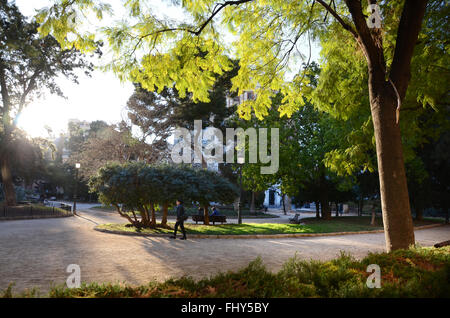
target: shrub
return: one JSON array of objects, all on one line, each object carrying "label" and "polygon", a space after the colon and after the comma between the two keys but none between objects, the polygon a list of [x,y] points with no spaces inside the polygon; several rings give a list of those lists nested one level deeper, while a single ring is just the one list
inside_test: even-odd
[{"label": "shrub", "polygon": [[[191,168],[180,166],[152,166],[137,162],[122,164],[110,164],[100,169],[95,177],[91,178],[89,184],[91,191],[99,193],[99,200],[105,205],[114,206],[120,215],[128,220],[132,225],[139,227],[154,226],[156,222],[155,217],[155,209],[160,205],[163,209],[163,217],[162,224],[166,226],[168,209],[179,197],[187,202],[199,202],[206,208],[211,201],[227,204],[233,202],[238,193],[237,188],[221,176],[214,172],[203,170],[195,170]],[[135,210],[141,216],[139,221],[136,215]]]},{"label": "shrub", "polygon": [[[61,286],[52,288],[49,297],[228,297],[251,297],[255,298],[270,297],[428,297],[450,297],[450,246],[437,249],[429,248],[418,248],[407,250],[399,250],[392,253],[371,254],[359,261],[348,255],[342,254],[339,258],[325,262],[300,260],[296,257],[288,261],[278,273],[269,272],[259,258],[252,262],[246,267],[236,272],[219,273],[212,277],[196,281],[189,277],[169,280],[163,283],[154,283],[137,287],[107,284],[83,284],[80,288],[70,289]],[[365,271],[369,264],[378,264],[381,268],[381,288],[375,288],[371,289],[366,286],[366,280],[369,274]],[[3,297],[12,297],[11,286],[4,293]],[[20,295],[24,297],[35,297],[36,292]]]}]

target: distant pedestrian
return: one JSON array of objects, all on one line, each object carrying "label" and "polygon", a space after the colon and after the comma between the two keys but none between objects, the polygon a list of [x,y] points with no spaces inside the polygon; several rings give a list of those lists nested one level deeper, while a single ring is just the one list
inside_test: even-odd
[{"label": "distant pedestrian", "polygon": [[219,212],[215,206],[213,206],[212,209],[212,214],[211,212],[210,216],[218,216],[219,214]]},{"label": "distant pedestrian", "polygon": [[183,203],[181,200],[177,200],[176,203],[177,204],[176,211],[177,217],[174,230],[174,235],[170,238],[176,239],[177,229],[178,231],[178,226],[180,226],[183,236],[183,237],[179,239],[184,240],[186,240],[186,234],[184,226],[184,222],[187,218],[185,214],[185,212],[184,208],[182,204]]}]

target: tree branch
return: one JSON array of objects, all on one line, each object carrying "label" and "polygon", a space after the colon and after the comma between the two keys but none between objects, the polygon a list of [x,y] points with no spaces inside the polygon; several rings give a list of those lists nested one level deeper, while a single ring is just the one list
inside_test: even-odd
[{"label": "tree branch", "polygon": [[315,0],[319,3],[339,22],[345,30],[349,31],[355,38],[358,38],[358,35],[354,29],[341,18],[333,8],[322,0]]},{"label": "tree branch", "polygon": [[3,113],[9,113],[10,105],[10,101],[7,87],[6,80],[5,68],[3,64],[4,63],[0,61],[0,87],[2,99],[2,106],[1,108]]},{"label": "tree branch", "polygon": [[226,7],[229,6],[234,5],[236,6],[245,3],[253,1],[254,0],[236,0],[234,1],[225,1],[225,2],[221,4],[217,4],[212,13],[209,17],[204,23],[200,25],[197,31],[191,32],[192,33],[198,36],[203,30],[212,20],[218,13]]},{"label": "tree branch", "polygon": [[[383,78],[385,75],[385,69],[383,52],[381,43],[377,46],[374,39],[371,34],[364,15],[362,10],[361,1],[355,0],[345,0],[347,6],[349,10],[356,28],[356,31],[358,35],[358,42],[366,55],[367,60],[369,65],[369,68],[373,68],[373,63],[379,64],[379,65],[383,71]],[[381,37],[382,36],[378,35],[379,40],[381,41]]]},{"label": "tree branch", "polygon": [[237,0],[233,1],[226,1],[221,4],[216,4],[213,11],[209,17],[200,25],[196,31],[185,28],[167,28],[159,30],[153,32],[139,37],[138,41],[129,55],[133,54],[136,50],[140,43],[142,43],[142,40],[150,36],[157,35],[161,33],[177,31],[185,31],[194,35],[199,36],[204,29],[213,19],[221,10],[228,6],[234,5],[238,5],[249,2],[253,1],[255,0]]},{"label": "tree branch", "polygon": [[410,70],[411,61],[416,43],[421,27],[428,0],[416,0],[414,1],[405,1],[405,2],[397,33],[396,45],[391,69],[390,76],[398,90],[401,100],[405,97],[411,75]]},{"label": "tree branch", "polygon": [[[42,70],[37,70],[31,77],[27,87],[26,88],[20,98],[18,109],[16,116],[16,118],[18,118],[22,111],[25,105],[26,101],[26,99],[31,91],[35,88],[36,83],[36,79],[39,75],[41,71]],[[15,127],[16,123],[16,121],[14,124]]]}]

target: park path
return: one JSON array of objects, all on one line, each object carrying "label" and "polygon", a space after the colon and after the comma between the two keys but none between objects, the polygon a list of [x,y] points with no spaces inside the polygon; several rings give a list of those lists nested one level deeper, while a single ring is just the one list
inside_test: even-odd
[{"label": "park path", "polygon": [[[126,282],[133,285],[144,284],[153,280],[162,281],[172,277],[187,275],[199,278],[211,275],[220,271],[236,270],[245,266],[259,255],[269,270],[278,271],[284,262],[295,255],[303,259],[327,260],[338,256],[341,250],[360,258],[371,252],[380,252],[384,250],[384,233],[322,237],[274,239],[190,239],[186,241],[161,238],[125,236],[103,233],[93,230],[94,226],[101,223],[124,222],[117,214],[90,210],[79,212],[79,217],[9,221],[0,221],[0,290],[4,290],[11,281],[16,283],[14,290],[18,292],[34,286],[44,292],[49,289],[50,284],[64,284],[68,276],[65,270],[69,264],[78,264],[81,269],[81,281],[116,282]],[[423,246],[429,246],[441,241],[450,240],[450,225],[429,229],[416,231],[416,241]],[[273,222],[272,218],[264,222]]]}]

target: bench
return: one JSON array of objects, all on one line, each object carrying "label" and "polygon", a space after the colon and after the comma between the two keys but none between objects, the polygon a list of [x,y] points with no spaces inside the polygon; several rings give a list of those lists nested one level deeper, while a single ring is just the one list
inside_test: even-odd
[{"label": "bench", "polygon": [[[214,226],[216,222],[224,223],[228,222],[226,220],[226,216],[218,215],[219,216],[215,215],[213,216],[209,216],[209,221],[213,223]],[[196,222],[197,225],[198,223],[199,222],[204,222],[204,215],[193,215],[192,218],[192,220]]]}]

